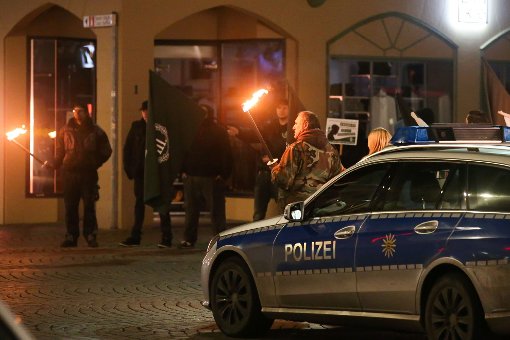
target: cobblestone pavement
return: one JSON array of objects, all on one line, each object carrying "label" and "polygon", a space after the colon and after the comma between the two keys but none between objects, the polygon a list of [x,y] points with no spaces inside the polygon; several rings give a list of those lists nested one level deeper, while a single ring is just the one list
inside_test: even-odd
[{"label": "cobblestone pavement", "polygon": [[[156,247],[160,236],[159,227],[155,226],[145,228],[141,247],[119,248],[118,243],[128,235],[129,230],[100,230],[98,238],[100,247],[94,249],[86,247],[84,239],[80,238],[78,248],[62,249],[58,247],[63,238],[64,227],[60,225],[28,225],[0,226],[0,299],[7,303],[15,315],[37,339],[227,339],[217,330],[211,313],[200,305],[202,296],[200,284],[200,263],[212,231],[204,222],[199,231],[199,240],[194,250],[160,249]],[[423,335],[361,330],[350,328],[333,328],[314,324],[278,321],[265,339],[297,339],[334,338],[357,339],[375,338],[380,339],[424,339]],[[178,243],[183,230],[182,216],[174,219],[174,244]]]}]

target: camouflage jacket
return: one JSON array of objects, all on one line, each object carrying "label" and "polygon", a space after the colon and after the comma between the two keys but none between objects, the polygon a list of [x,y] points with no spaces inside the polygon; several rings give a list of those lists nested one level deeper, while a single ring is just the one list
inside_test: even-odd
[{"label": "camouflage jacket", "polygon": [[272,170],[272,181],[277,184],[284,197],[280,197],[281,203],[287,204],[292,202],[305,200],[308,197],[330,179],[339,173],[343,168],[338,153],[328,141],[323,132],[319,129],[305,131],[305,132],[298,136],[297,141],[287,147],[280,161]]}]

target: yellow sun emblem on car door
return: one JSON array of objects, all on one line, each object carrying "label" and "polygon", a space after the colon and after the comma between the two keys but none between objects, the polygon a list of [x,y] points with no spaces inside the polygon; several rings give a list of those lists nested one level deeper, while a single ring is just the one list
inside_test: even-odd
[{"label": "yellow sun emblem on car door", "polygon": [[382,251],[383,252],[385,256],[389,258],[393,256],[396,251],[395,249],[396,247],[396,240],[395,236],[390,233],[383,238]]}]

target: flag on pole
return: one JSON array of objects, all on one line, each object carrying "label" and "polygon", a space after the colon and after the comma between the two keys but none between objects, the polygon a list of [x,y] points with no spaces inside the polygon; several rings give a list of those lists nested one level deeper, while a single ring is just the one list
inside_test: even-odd
[{"label": "flag on pole", "polygon": [[504,116],[498,114],[498,111],[502,111],[510,114],[510,95],[492,68],[488,62],[482,57],[483,75],[486,98],[486,103],[489,110],[492,123],[496,125],[506,125]]},{"label": "flag on pole", "polygon": [[149,100],[146,139],[146,148],[144,182],[144,202],[159,212],[168,212],[172,198],[172,184],[181,169],[183,159],[195,135],[200,122],[204,116],[204,112],[196,103],[177,88],[169,84],[154,72],[150,70],[149,79]]}]

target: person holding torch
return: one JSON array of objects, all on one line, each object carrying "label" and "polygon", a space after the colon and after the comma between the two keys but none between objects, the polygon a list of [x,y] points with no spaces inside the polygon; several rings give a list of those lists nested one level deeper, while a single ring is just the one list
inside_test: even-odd
[{"label": "person holding torch", "polygon": [[295,142],[287,147],[279,162],[272,166],[271,176],[273,181],[281,189],[278,204],[279,210],[283,213],[285,206],[290,203],[298,201],[303,201],[321,187],[326,182],[344,170],[337,151],[328,141],[326,135],[320,128],[320,123],[318,118],[313,112],[307,111],[303,111],[298,114],[293,127]]},{"label": "person holding torch", "polygon": [[76,247],[79,236],[79,201],[83,199],[84,214],[83,221],[83,234],[89,247],[97,247],[97,232],[98,228],[96,216],[95,203],[99,198],[98,174],[97,169],[110,158],[112,151],[108,138],[105,132],[93,122],[89,114],[80,106],[74,106],[73,111],[73,116],[59,132],[56,141],[56,155],[52,165],[48,161],[42,166],[57,169],[62,168],[66,231],[65,240],[61,243],[61,247]]},{"label": "person holding torch", "polygon": [[[272,160],[265,150],[260,150],[260,161],[257,162],[257,170],[254,189],[254,206],[253,221],[261,220],[265,218],[269,202],[273,198],[276,202],[278,198],[278,187],[271,182],[271,171],[267,163]],[[289,101],[283,98],[276,101],[276,116],[260,127],[261,134],[269,149],[272,157],[279,159],[282,155],[286,147],[287,133],[287,126],[289,114]],[[257,139],[253,136],[252,129],[248,130],[230,126],[227,132],[232,136],[236,137],[247,143],[252,142]]]}]

